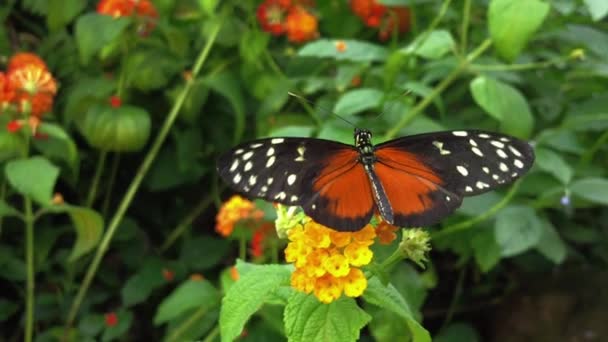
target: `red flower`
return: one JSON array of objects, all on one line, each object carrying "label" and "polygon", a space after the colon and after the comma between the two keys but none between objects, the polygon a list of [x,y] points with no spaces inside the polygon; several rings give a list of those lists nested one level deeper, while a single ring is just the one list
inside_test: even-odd
[{"label": "red flower", "polygon": [[110,97],[109,101],[110,105],[114,108],[118,108],[122,105],[122,101],[121,98],[115,95],[114,95]]},{"label": "red flower", "polygon": [[13,133],[19,131],[23,125],[21,121],[17,120],[13,120],[9,122],[8,121],[7,127],[6,127],[9,132]]},{"label": "red flower", "polygon": [[263,30],[277,36],[283,34],[285,31],[285,18],[289,9],[291,6],[291,0],[266,0],[260,4],[257,10],[257,18]]},{"label": "red flower", "polygon": [[114,312],[109,312],[111,313],[107,313],[104,315],[105,323],[107,327],[113,327],[117,325],[118,323],[118,317],[116,313]]},{"label": "red flower", "polygon": [[49,71],[37,64],[29,64],[16,69],[11,70],[8,74],[9,87],[15,92],[13,102],[18,105],[19,109],[23,112],[31,111],[31,115],[40,116],[52,108],[54,97],[57,91],[57,83]]},{"label": "red flower", "polygon": [[174,279],[175,274],[172,270],[164,268],[162,271],[163,278],[167,281],[170,282]]},{"label": "red flower", "polygon": [[272,223],[268,222],[259,227],[253,234],[252,238],[250,242],[250,252],[253,257],[260,257],[264,254],[265,244],[266,239],[267,241],[268,235],[274,230],[274,226]]},{"label": "red flower", "polygon": [[14,98],[14,92],[10,85],[8,77],[5,73],[1,72],[0,73],[0,109]]},{"label": "red flower", "polygon": [[97,10],[99,14],[109,15],[115,18],[134,15],[138,17],[139,20],[144,22],[138,27],[142,34],[147,34],[155,25],[155,20],[159,15],[153,4],[148,0],[102,0],[98,3]]},{"label": "red flower", "polygon": [[319,35],[317,30],[318,26],[317,18],[302,7],[298,6],[291,9],[287,17],[285,26],[288,40],[295,43],[300,43],[314,39]]},{"label": "red flower", "polygon": [[9,72],[23,67],[29,65],[35,65],[41,68],[46,70],[48,69],[46,64],[40,57],[35,54],[26,52],[20,52],[22,53],[17,53],[12,56],[11,57],[8,63],[8,67],[7,69]]},{"label": "red flower", "polygon": [[374,28],[379,28],[379,37],[381,40],[385,40],[389,38],[394,30],[397,29],[399,33],[404,33],[408,31],[410,26],[410,12],[409,8],[402,6],[385,6],[379,3],[375,0],[350,0],[350,5],[353,12],[362,19],[366,26]]}]

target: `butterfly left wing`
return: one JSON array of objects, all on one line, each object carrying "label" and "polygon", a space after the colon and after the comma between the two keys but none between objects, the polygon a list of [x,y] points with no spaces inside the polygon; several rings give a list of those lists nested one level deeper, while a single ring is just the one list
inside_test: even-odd
[{"label": "butterfly left wing", "polygon": [[362,166],[358,161],[358,151],[352,146],[328,140],[307,138],[271,138],[256,140],[242,144],[223,154],[218,161],[218,171],[223,180],[236,190],[250,197],[263,199],[292,206],[302,206],[305,212],[317,222],[338,230],[358,230],[368,223],[373,213],[374,203],[369,182]]},{"label": "butterfly left wing", "polygon": [[423,226],[435,224],[459,207],[463,196],[477,195],[492,190],[501,185],[510,183],[525,173],[534,163],[534,154],[530,145],[526,142],[510,136],[491,132],[469,130],[438,132],[409,136],[387,142],[376,146],[376,156],[375,171],[381,181],[394,213],[394,224],[401,226]]}]

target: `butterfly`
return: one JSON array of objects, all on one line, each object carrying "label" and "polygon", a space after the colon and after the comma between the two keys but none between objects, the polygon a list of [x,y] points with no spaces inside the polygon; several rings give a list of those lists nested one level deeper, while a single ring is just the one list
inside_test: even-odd
[{"label": "butterfly", "polygon": [[251,198],[259,198],[291,206],[301,206],[306,214],[319,223],[338,231],[357,231],[369,223],[374,213],[378,213],[386,222],[403,227],[427,226],[435,224],[453,212],[461,205],[463,197],[481,194],[512,182],[526,173],[533,164],[535,158],[533,149],[527,142],[508,135],[476,130],[461,130],[437,132],[407,136],[373,145],[371,131],[355,128],[353,146],[334,141],[310,138],[276,137],[251,141],[237,146],[220,156],[217,166],[220,177],[233,188]]}]

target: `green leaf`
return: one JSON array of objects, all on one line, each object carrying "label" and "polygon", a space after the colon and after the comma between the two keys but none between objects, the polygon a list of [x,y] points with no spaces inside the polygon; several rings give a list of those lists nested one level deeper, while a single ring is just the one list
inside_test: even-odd
[{"label": "green leaf", "polygon": [[536,31],[541,25],[549,11],[550,7],[547,3],[537,0],[492,0],[489,5],[488,18],[489,32],[498,53],[503,58],[509,61],[513,61],[520,53]]},{"label": "green leaf", "polygon": [[608,205],[608,179],[600,178],[587,178],[579,180],[573,182],[570,187],[572,194],[589,201],[605,205]]},{"label": "green leaf", "polygon": [[393,285],[384,286],[378,278],[374,277],[369,280],[367,288],[363,295],[363,298],[370,303],[386,309],[398,315],[404,319],[408,326],[414,342],[420,342],[431,341],[429,332],[416,321],[410,309],[409,305]]},{"label": "green leaf", "polygon": [[103,233],[104,223],[103,219],[99,213],[89,208],[75,206],[64,204],[60,205],[54,205],[48,209],[55,213],[67,213],[70,217],[76,231],[77,236],[76,241],[68,259],[68,261],[73,262],[96,247]]},{"label": "green leaf", "polygon": [[22,194],[28,196],[33,200],[43,206],[47,206],[51,204],[53,190],[60,170],[45,158],[36,156],[28,159],[19,159],[8,162],[5,167],[5,173],[9,182],[13,188]]},{"label": "green leaf", "polygon": [[305,294],[301,292],[294,292],[289,299],[284,312],[285,329],[288,340],[293,342],[314,341],[357,341],[360,336],[360,331],[372,318],[358,306],[353,298],[343,297],[329,304],[324,304],[318,301],[314,296]]},{"label": "green leaf", "polygon": [[543,233],[543,228],[540,220],[533,209],[529,207],[519,206],[510,206],[500,211],[496,216],[495,231],[496,241],[500,247],[502,256],[509,257],[519,254],[537,245],[541,238]]},{"label": "green leaf", "polygon": [[472,238],[471,243],[474,253],[475,259],[482,272],[487,272],[493,268],[501,259],[501,247],[497,244],[494,230],[483,227],[485,228],[477,229]]},{"label": "green leaf", "polygon": [[564,242],[561,238],[553,225],[547,220],[543,220],[542,223],[543,232],[539,242],[536,247],[538,251],[550,260],[556,264],[561,264],[565,259],[567,255],[567,248]]},{"label": "green leaf", "polygon": [[111,16],[94,13],[90,13],[79,17],[75,26],[75,36],[78,44],[80,55],[81,64],[88,64],[93,56],[99,52],[103,47],[107,45],[119,36],[127,27],[131,21],[125,18],[114,18]]},{"label": "green leaf", "polygon": [[[241,334],[245,324],[248,320],[262,305],[271,294],[281,286],[289,284],[291,273],[290,267],[278,265],[251,265],[252,271],[242,274],[238,281],[230,287],[222,301],[222,305],[219,319],[222,341],[232,341]],[[244,262],[239,265],[249,265]]]},{"label": "green leaf", "polygon": [[15,216],[20,216],[20,212],[5,202],[4,200],[0,199],[0,218],[2,217]]},{"label": "green leaf", "polygon": [[534,122],[528,103],[523,95],[517,89],[499,81],[485,76],[477,76],[470,84],[470,89],[476,103],[487,112],[491,116],[501,122],[501,131],[522,138],[530,137]]},{"label": "green leaf", "polygon": [[564,184],[567,184],[571,181],[573,174],[572,168],[568,165],[560,155],[556,153],[551,150],[543,148],[537,148],[535,151],[536,159],[536,163],[540,169],[555,176],[559,180]]},{"label": "green leaf", "polygon": [[608,1],[604,0],[584,0],[584,2],[591,15],[591,16],[594,21],[598,21],[605,17],[608,13]]},{"label": "green leaf", "polygon": [[128,78],[129,84],[142,91],[149,91],[159,89],[166,87],[170,80],[178,74],[183,69],[183,64],[181,60],[168,51],[160,49],[142,49],[129,54],[126,65],[126,68],[129,75]]},{"label": "green leaf", "polygon": [[85,8],[87,3],[85,1],[77,0],[49,0],[48,6],[47,25],[51,31],[55,31],[64,27],[68,24]]},{"label": "green leaf", "polygon": [[213,91],[218,93],[228,100],[234,110],[235,117],[233,143],[237,143],[241,140],[245,127],[245,104],[242,89],[236,76],[230,72],[222,72],[224,73],[215,74],[206,78],[203,80],[204,84],[211,88]]},{"label": "green leaf", "polygon": [[38,132],[49,137],[45,139],[33,139],[34,146],[48,158],[62,161],[66,163],[75,174],[78,170],[78,163],[79,159],[78,152],[76,145],[72,138],[67,134],[61,126],[55,124],[42,122],[39,127]]},{"label": "green leaf", "polygon": [[[366,62],[377,61],[384,61],[388,56],[389,52],[385,47],[378,45],[356,40],[337,40],[319,39],[305,45],[298,51],[297,55],[307,57],[329,58],[333,58],[337,60],[346,60]],[[337,44],[342,45],[342,42],[345,49],[342,51],[337,50]]]},{"label": "green leaf", "polygon": [[153,290],[166,283],[165,279],[162,276],[163,263],[159,259],[153,258],[145,261],[143,265],[139,266],[139,271],[128,279],[121,291],[122,303],[127,307],[143,302],[149,297]]},{"label": "green leaf", "polygon": [[334,109],[335,114],[342,116],[347,116],[370,109],[376,109],[383,97],[383,92],[377,89],[369,88],[362,88],[360,89],[350,90],[343,95],[337,102]]},{"label": "green leaf", "polygon": [[445,30],[435,30],[428,33],[428,35],[423,34],[418,36],[412,43],[405,48],[401,50],[403,53],[410,54],[414,54],[429,59],[439,59],[454,49],[455,45],[454,40],[449,32]]},{"label": "green leaf", "polygon": [[199,308],[205,308],[208,310],[219,304],[220,299],[220,295],[217,289],[211,285],[210,281],[202,280],[187,280],[177,288],[160,303],[154,318],[154,324],[159,325],[176,318],[190,309]]},{"label": "green leaf", "polygon": [[183,246],[181,247],[180,260],[186,265],[199,271],[206,270],[215,266],[222,260],[231,249],[231,244],[229,240],[217,238],[210,236],[202,236],[198,237],[192,237],[184,240]]},{"label": "green leaf", "polygon": [[133,313],[126,310],[122,309],[116,312],[117,318],[118,323],[114,326],[110,327],[106,326],[103,334],[101,340],[102,342],[117,340],[122,336],[126,334],[130,327],[133,320]]},{"label": "green leaf", "polygon": [[7,160],[26,155],[27,145],[24,136],[21,134],[17,134],[9,132],[5,128],[0,131],[0,162],[3,162]]}]

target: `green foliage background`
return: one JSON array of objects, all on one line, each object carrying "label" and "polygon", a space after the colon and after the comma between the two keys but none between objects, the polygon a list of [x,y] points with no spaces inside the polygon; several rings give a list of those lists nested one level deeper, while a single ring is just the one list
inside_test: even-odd
[{"label": "green foliage background", "polygon": [[[374,340],[454,341],[496,338],[488,322],[508,296],[527,289],[529,279],[542,279],[565,270],[605,270],[608,260],[608,38],[605,0],[479,0],[445,1],[391,0],[382,3],[409,6],[412,12],[411,32],[382,42],[351,13],[347,1],[316,1],[320,38],[299,46],[261,31],[255,17],[258,1],[154,0],[160,15],[156,28],[147,36],[138,35],[131,19],[97,15],[93,1],[10,0],[0,5],[0,57],[5,58],[20,50],[33,51],[42,56],[61,85],[54,109],[40,128],[50,139],[29,144],[6,131],[0,132],[0,158],[3,163],[0,249],[1,329],[6,339],[21,340],[27,315],[25,284],[35,278],[34,340],[210,340],[236,338],[246,326],[245,340],[289,339]],[[241,141],[265,136],[314,136],[352,143],[352,128],[330,112],[375,132],[375,142],[415,133],[447,129],[473,128],[500,131],[532,141],[538,159],[528,176],[514,186],[469,199],[439,227],[429,227],[434,248],[425,270],[401,262],[387,277],[389,286],[373,277],[361,303],[345,298],[326,306],[287,287],[290,269],[283,265],[237,264],[242,278],[234,284],[228,270],[238,256],[238,241],[222,239],[214,233],[214,213],[229,192],[215,174],[215,157]],[[109,96],[118,94],[124,102],[118,115],[108,112]],[[119,324],[110,328],[103,323],[105,312],[116,312]],[[53,192],[61,192],[67,204],[50,206]],[[288,96],[288,90],[303,94],[311,103]],[[389,248],[375,251],[379,261],[388,255]],[[207,281],[189,280],[192,273],[202,273]],[[335,48],[338,38],[347,45],[342,53]],[[163,269],[175,274],[171,282],[163,278]]]}]

